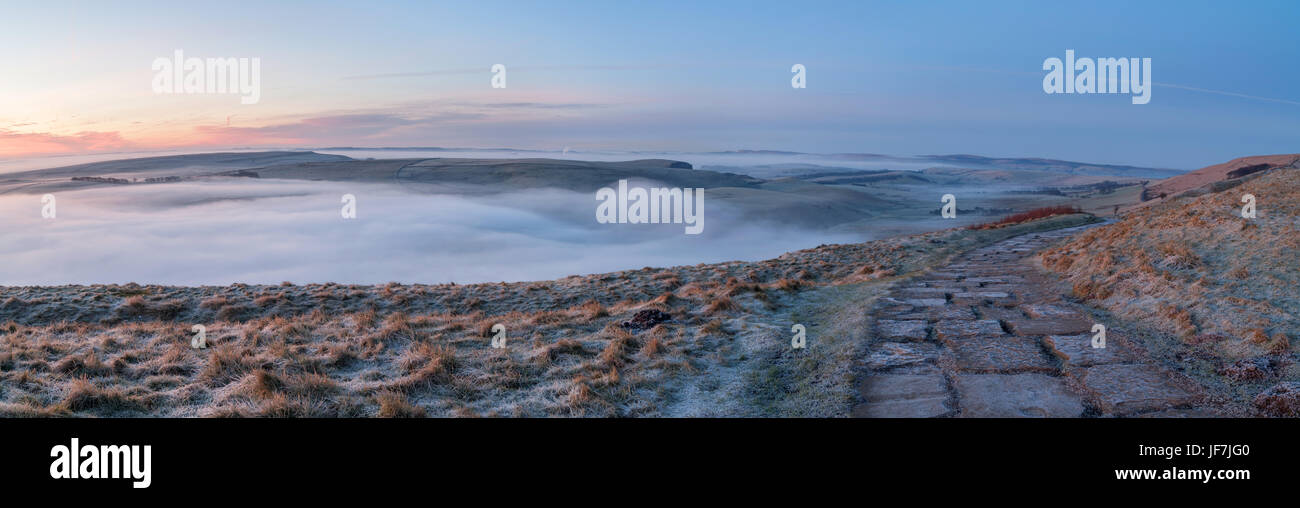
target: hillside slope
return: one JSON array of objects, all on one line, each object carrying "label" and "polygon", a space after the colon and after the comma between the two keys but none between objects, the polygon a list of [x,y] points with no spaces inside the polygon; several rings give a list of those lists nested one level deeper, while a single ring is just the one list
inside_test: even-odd
[{"label": "hillside slope", "polygon": [[[1295,255],[1300,248],[1297,221],[1300,217],[1300,170],[1276,168],[1220,192],[1176,198],[1131,212],[1117,223],[1092,230],[1042,254],[1043,265],[1068,277],[1076,296],[1108,309],[1123,318],[1140,321],[1170,335],[1155,349],[1165,349],[1170,359],[1220,385],[1227,395],[1242,401],[1273,382],[1300,379],[1300,372],[1293,344],[1300,332],[1300,259]],[[1258,198],[1257,218],[1242,218],[1242,196],[1248,193]]]},{"label": "hillside slope", "polygon": [[1188,173],[1165,179],[1148,186],[1144,195],[1146,200],[1154,199],[1161,195],[1172,196],[1218,182],[1244,177],[1256,173],[1280,167],[1296,167],[1300,162],[1300,154],[1281,154],[1275,155],[1241,157],[1224,163],[1213,165]]}]

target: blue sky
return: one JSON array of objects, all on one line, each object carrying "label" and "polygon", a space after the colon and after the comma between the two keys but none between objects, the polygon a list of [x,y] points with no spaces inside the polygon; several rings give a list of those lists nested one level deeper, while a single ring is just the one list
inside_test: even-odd
[{"label": "blue sky", "polygon": [[[834,2],[475,2],[227,2],[186,5],[178,2],[46,3],[7,6],[0,41],[10,52],[0,66],[0,156],[78,151],[233,146],[458,146],[695,151],[749,149],[900,154],[969,153],[1194,168],[1245,155],[1300,152],[1300,44],[1294,39],[1300,18],[1298,2]],[[246,106],[228,96],[159,95],[151,92],[149,62],[176,49],[197,57],[259,57],[262,62],[262,101]],[[1134,105],[1121,95],[1046,95],[1041,88],[1044,58],[1063,58],[1067,48],[1085,57],[1151,57],[1154,88],[1150,104]],[[508,66],[508,88],[491,89],[489,68],[498,62]],[[807,89],[790,88],[790,67],[797,62],[808,67]]]}]

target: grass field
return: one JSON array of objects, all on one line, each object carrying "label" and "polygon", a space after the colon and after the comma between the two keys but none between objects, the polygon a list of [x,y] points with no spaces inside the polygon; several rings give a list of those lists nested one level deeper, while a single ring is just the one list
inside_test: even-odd
[{"label": "grass field", "polygon": [[[290,416],[845,416],[852,404],[854,365],[863,344],[865,311],[890,283],[940,263],[961,252],[1017,234],[1086,223],[1092,217],[1073,214],[976,232],[960,228],[858,244],[826,245],[762,261],[644,269],[536,282],[463,285],[311,285],[174,287],[126,285],[4,288],[0,308],[0,416]],[[652,309],[671,318],[641,329],[621,325]],[[791,326],[806,325],[808,348],[790,349]],[[207,349],[191,348],[195,324],[206,326]],[[491,347],[495,324],[505,326],[506,348]]]}]

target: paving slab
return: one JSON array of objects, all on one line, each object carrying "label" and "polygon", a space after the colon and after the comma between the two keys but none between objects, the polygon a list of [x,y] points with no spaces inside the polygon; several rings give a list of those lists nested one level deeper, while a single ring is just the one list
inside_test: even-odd
[{"label": "paving slab", "polygon": [[865,402],[854,408],[853,415],[858,417],[879,418],[921,418],[942,416],[951,412],[948,390],[943,375],[937,371],[926,374],[883,374],[868,376],[860,385],[859,392]]},{"label": "paving slab", "polygon": [[1007,301],[1013,298],[1011,294],[1006,292],[980,291],[965,291],[952,294],[952,303],[959,305],[980,305],[986,302],[992,302]]},{"label": "paving slab", "polygon": [[997,320],[1001,321],[1006,320],[1016,320],[1025,319],[1025,315],[1018,309],[1013,307],[1011,308],[1006,307],[985,305],[976,307],[975,310],[979,314],[981,319]]},{"label": "paving slab", "polygon": [[1197,400],[1197,396],[1174,383],[1169,372],[1155,366],[1142,364],[1110,364],[1090,367],[1085,370],[1081,381],[1095,399],[1101,409],[1107,414],[1128,415],[1146,411],[1162,410],[1185,404],[1189,404]]},{"label": "paving slab", "polygon": [[945,298],[948,293],[955,292],[952,289],[939,287],[927,287],[923,288],[908,288],[898,289],[893,292],[893,296],[897,298],[908,299]]},{"label": "paving slab", "polygon": [[960,399],[959,417],[972,418],[1021,418],[1080,417],[1084,410],[1081,398],[1069,390],[1062,379],[1042,374],[1023,374],[961,374],[954,377],[953,383]]},{"label": "paving slab", "polygon": [[1103,348],[1093,348],[1092,343],[1092,336],[1087,334],[1065,336],[1055,335],[1044,338],[1044,343],[1050,352],[1062,360],[1063,364],[1068,368],[1086,367],[1095,365],[1121,363],[1128,359],[1127,355],[1123,354],[1121,347],[1112,342]]},{"label": "paving slab", "polygon": [[1028,303],[1020,306],[1028,316],[1039,319],[1046,318],[1068,318],[1085,320],[1086,316],[1082,313],[1074,309],[1065,306],[1039,303]]},{"label": "paving slab", "polygon": [[911,342],[884,342],[872,347],[865,364],[867,368],[874,370],[880,370],[921,365],[934,362],[939,354],[939,348],[935,344]]},{"label": "paving slab", "polygon": [[976,315],[969,306],[950,305],[942,308],[933,308],[927,311],[931,317],[937,320],[976,320]]},{"label": "paving slab", "polygon": [[1005,335],[1005,333],[997,320],[983,319],[979,320],[940,320],[934,326],[937,337],[942,340],[965,337]]},{"label": "paving slab", "polygon": [[1094,323],[1090,320],[1082,319],[1056,318],[1030,318],[1019,320],[1009,320],[1008,323],[1015,334],[1028,336],[1037,335],[1071,335],[1090,332]]},{"label": "paving slab", "polygon": [[1030,372],[1053,373],[1058,371],[1056,361],[1047,356],[1037,339],[1012,336],[986,337],[963,338],[945,341],[945,345],[949,348],[944,354],[948,355],[958,371],[972,373],[1017,373]]},{"label": "paving slab", "polygon": [[977,282],[987,284],[996,284],[1019,283],[1025,282],[1025,278],[1017,275],[1001,275],[999,276],[969,277],[962,280],[965,282]]},{"label": "paving slab", "polygon": [[882,319],[877,321],[876,326],[878,336],[882,338],[891,339],[899,339],[924,340],[928,337],[928,326],[926,322],[922,320],[890,320]]}]

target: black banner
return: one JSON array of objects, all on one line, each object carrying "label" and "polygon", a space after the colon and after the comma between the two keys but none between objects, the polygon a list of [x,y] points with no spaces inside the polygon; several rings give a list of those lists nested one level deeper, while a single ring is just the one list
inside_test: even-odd
[{"label": "black banner", "polygon": [[[128,499],[198,491],[215,487],[310,496],[416,486],[542,488],[553,489],[568,482],[701,482],[725,473],[772,485],[818,484],[823,489],[836,482],[883,486],[968,485],[980,487],[1024,486],[1183,493],[1282,486],[1295,475],[1290,463],[1298,447],[1287,420],[1141,420],[1137,419],[995,420],[414,420],[56,419],[0,421],[0,437],[7,452],[0,475],[11,488],[64,493],[82,492]],[[87,478],[83,476],[112,476],[111,463],[121,460],[117,478]],[[79,477],[67,473],[75,464]]]}]

